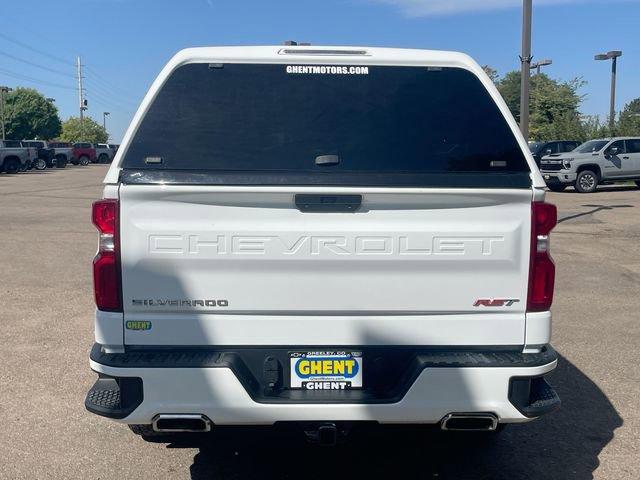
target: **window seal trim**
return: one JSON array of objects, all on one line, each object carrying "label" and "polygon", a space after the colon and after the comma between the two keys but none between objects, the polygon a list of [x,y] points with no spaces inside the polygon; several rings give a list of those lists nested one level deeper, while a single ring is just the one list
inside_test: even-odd
[{"label": "window seal trim", "polygon": [[249,172],[229,171],[129,169],[122,169],[120,173],[120,183],[134,185],[204,185],[227,186],[328,186],[359,187],[435,188],[499,188],[528,189],[532,188],[531,172],[516,172],[512,173],[486,172],[475,173],[461,172],[416,174],[412,173],[403,174],[395,173],[347,173],[341,172],[329,173],[315,172],[311,173],[289,172],[267,172],[253,171]]}]

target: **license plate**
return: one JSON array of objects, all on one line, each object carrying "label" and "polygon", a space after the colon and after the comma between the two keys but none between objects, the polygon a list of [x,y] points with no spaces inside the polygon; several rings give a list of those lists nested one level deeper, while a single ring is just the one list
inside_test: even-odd
[{"label": "license plate", "polygon": [[363,363],[362,352],[330,351],[309,351],[305,352],[290,352],[290,365],[291,377],[290,388],[295,389],[318,390],[337,390],[358,389],[363,387]]}]

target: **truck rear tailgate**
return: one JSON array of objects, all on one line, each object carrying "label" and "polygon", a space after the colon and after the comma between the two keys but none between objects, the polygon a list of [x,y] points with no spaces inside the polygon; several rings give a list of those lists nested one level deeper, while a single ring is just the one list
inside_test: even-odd
[{"label": "truck rear tailgate", "polygon": [[[333,187],[254,187],[121,185],[119,193],[124,322],[151,322],[146,330],[125,328],[125,343],[139,345],[276,345],[309,344],[308,337],[317,345],[395,344],[446,345],[523,345],[524,339],[530,235],[531,190],[337,188]],[[362,205],[356,212],[302,212],[295,204],[296,193],[345,194],[362,195]],[[493,299],[512,300],[500,306],[488,304]]]}]

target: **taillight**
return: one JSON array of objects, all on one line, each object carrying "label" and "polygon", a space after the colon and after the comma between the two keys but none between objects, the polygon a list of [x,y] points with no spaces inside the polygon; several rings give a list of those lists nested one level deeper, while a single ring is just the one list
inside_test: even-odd
[{"label": "taillight", "polygon": [[537,312],[549,310],[552,304],[555,279],[555,266],[549,252],[549,235],[551,231],[557,224],[557,210],[555,205],[542,202],[533,202],[532,207],[532,224],[529,280],[527,312]]},{"label": "taillight", "polygon": [[118,201],[114,199],[105,199],[94,202],[92,210],[92,220],[99,232],[99,246],[98,251],[93,261],[94,289],[96,305],[99,310],[108,311],[122,311],[120,278],[121,280],[120,269],[118,227],[118,220],[119,208]]}]

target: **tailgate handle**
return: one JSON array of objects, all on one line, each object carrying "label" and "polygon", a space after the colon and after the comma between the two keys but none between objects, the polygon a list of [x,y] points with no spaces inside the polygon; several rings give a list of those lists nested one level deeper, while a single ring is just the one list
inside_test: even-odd
[{"label": "tailgate handle", "polygon": [[354,212],[358,210],[362,203],[362,195],[333,195],[311,194],[295,194],[295,201],[296,207],[302,212]]}]

